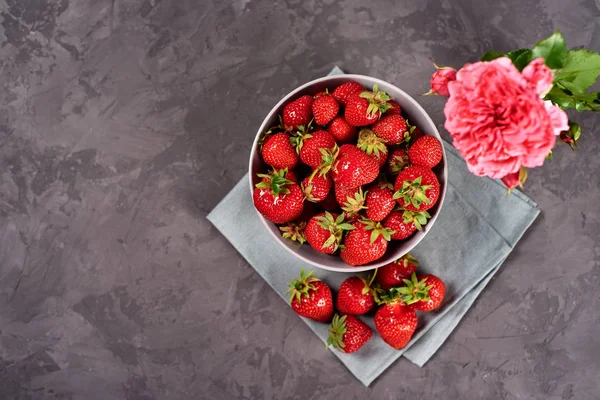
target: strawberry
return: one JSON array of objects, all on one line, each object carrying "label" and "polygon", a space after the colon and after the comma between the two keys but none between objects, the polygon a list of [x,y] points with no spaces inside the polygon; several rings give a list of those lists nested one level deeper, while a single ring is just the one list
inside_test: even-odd
[{"label": "strawberry", "polygon": [[381,181],[374,184],[370,187],[366,196],[366,208],[367,206],[366,214],[369,219],[376,222],[382,221],[394,208],[396,202],[393,197],[394,195],[391,184],[385,181]]},{"label": "strawberry", "polygon": [[446,287],[442,280],[436,276],[431,274],[422,275],[417,278],[416,273],[413,272],[411,280],[405,279],[403,281],[407,286],[391,289],[400,294],[404,303],[419,311],[428,312],[435,310],[440,306],[444,298]]},{"label": "strawberry", "polygon": [[391,238],[392,231],[383,227],[378,223],[367,220],[362,220],[353,223],[354,229],[347,234],[340,255],[343,261],[352,266],[363,265],[376,260],[382,257],[386,251],[388,242]]},{"label": "strawberry", "polygon": [[407,253],[406,255],[382,267],[378,268],[376,276],[376,280],[382,289],[387,291],[394,287],[398,287],[404,284],[403,279],[409,278],[415,272],[417,267],[419,264],[417,260]]},{"label": "strawberry", "polygon": [[407,126],[408,132],[405,136],[405,142],[408,146],[409,147],[417,140],[424,135],[421,129],[416,126],[410,124],[408,120],[406,120],[406,124]]},{"label": "strawberry", "polygon": [[322,201],[326,199],[330,191],[332,186],[332,182],[329,176],[317,173],[313,173],[312,175],[305,178],[302,182],[301,187],[304,193],[307,200],[311,202],[318,202]]},{"label": "strawberry", "polygon": [[346,105],[348,98],[355,94],[359,94],[365,91],[364,87],[360,84],[356,82],[346,82],[335,89],[332,94],[335,99],[340,103]]},{"label": "strawberry", "polygon": [[284,175],[286,179],[292,182],[297,183],[298,183],[298,178],[294,172],[295,171],[291,171],[289,169],[285,175]]},{"label": "strawberry", "polygon": [[357,131],[356,127],[352,126],[346,122],[342,116],[338,116],[332,120],[329,126],[328,130],[335,138],[337,142],[342,144],[347,143],[351,143],[356,139]]},{"label": "strawberry", "polygon": [[413,165],[418,165],[427,168],[433,168],[441,161],[443,153],[442,144],[438,139],[432,136],[423,136],[415,141],[409,149],[408,154],[410,161]]},{"label": "strawberry", "polygon": [[296,222],[289,222],[282,226],[278,227],[282,233],[282,238],[290,240],[302,244],[306,242],[306,238],[304,232],[307,223],[303,221]]},{"label": "strawberry", "polygon": [[361,315],[367,313],[373,308],[377,294],[377,288],[372,286],[374,276],[369,280],[368,280],[361,276],[353,276],[344,280],[340,286],[336,300],[336,309],[341,313],[353,315]]},{"label": "strawberry", "polygon": [[392,230],[395,232],[391,237],[392,240],[404,240],[411,236],[418,230],[422,230],[422,225],[427,224],[427,219],[431,217],[427,211],[418,213],[410,211],[402,210],[397,211],[395,210],[390,213],[382,222],[383,226]]},{"label": "strawberry", "polygon": [[401,108],[399,104],[392,100],[391,100],[386,103],[391,106],[390,107],[383,115],[385,116],[392,115],[401,115]]},{"label": "strawberry", "polygon": [[313,249],[319,252],[328,254],[332,254],[338,249],[345,231],[352,230],[355,228],[350,224],[344,222],[344,216],[333,213],[326,212],[312,216],[305,229],[305,235],[306,239]]},{"label": "strawberry", "polygon": [[345,353],[353,353],[357,351],[365,344],[369,341],[373,334],[371,328],[359,319],[351,315],[345,315],[340,317],[336,314],[334,317],[329,329],[329,336],[326,343],[328,347],[333,346],[337,349]]},{"label": "strawberry", "polygon": [[339,104],[334,97],[327,92],[326,92],[315,97],[312,104],[312,110],[314,117],[315,122],[319,125],[324,126],[326,125],[336,117],[339,111]]},{"label": "strawberry", "polygon": [[355,146],[349,144],[345,144],[339,149],[339,153],[324,161],[324,169],[331,167],[331,175],[335,184],[349,188],[355,188],[372,182],[378,177],[379,169],[377,162]]},{"label": "strawberry", "polygon": [[[325,210],[329,211],[333,211],[339,209],[339,206],[336,200],[334,190],[330,190],[328,196],[323,200],[318,203],[319,206]],[[309,202],[308,202],[307,204],[314,204]]]},{"label": "strawberry", "polygon": [[359,133],[357,145],[358,148],[363,151],[372,158],[376,160],[380,169],[385,163],[388,155],[388,151],[384,140],[379,138],[369,129],[361,129]]},{"label": "strawberry", "polygon": [[379,91],[377,85],[374,84],[373,91],[365,91],[359,94],[355,94],[348,98],[344,114],[346,121],[353,126],[364,126],[372,124],[380,118],[381,114],[388,110],[391,106],[387,102],[391,98],[383,91]]},{"label": "strawberry", "polygon": [[344,213],[346,219],[350,221],[357,221],[361,216],[361,212],[367,208],[365,205],[367,193],[363,193],[361,186],[357,189],[346,189],[343,187],[336,185],[334,188],[337,202],[339,203]]},{"label": "strawberry", "polygon": [[336,143],[334,137],[328,132],[324,130],[319,130],[312,133],[303,133],[303,130],[300,130],[297,137],[292,138],[292,143],[296,146],[296,150],[299,154],[302,162],[311,167],[316,168],[320,166],[322,162],[323,154],[321,149],[327,150],[336,147]]},{"label": "strawberry", "polygon": [[302,191],[298,185],[284,178],[288,170],[284,169],[279,171],[275,171],[270,174],[257,174],[263,180],[256,185],[253,195],[253,199],[255,207],[265,218],[274,223],[279,224],[295,220],[302,214],[303,208],[303,195]]},{"label": "strawberry", "polygon": [[401,144],[406,138],[408,131],[405,119],[401,115],[395,114],[385,116],[375,123],[373,124],[372,129],[375,134],[380,138],[385,140],[389,145]]},{"label": "strawberry", "polygon": [[408,155],[404,149],[393,149],[390,154],[387,161],[387,170],[390,175],[395,176],[399,174],[402,170],[410,165]]},{"label": "strawberry", "polygon": [[292,308],[298,315],[320,322],[328,322],[334,313],[331,289],[325,283],[313,276],[314,272],[312,270],[306,275],[303,268],[300,273],[300,278],[291,281],[288,290],[290,294],[290,304]]},{"label": "strawberry", "polygon": [[294,150],[289,135],[285,133],[276,133],[278,134],[269,135],[263,140],[261,152],[264,161],[271,166],[278,169],[286,168],[290,169],[295,167],[298,162],[298,156]]},{"label": "strawberry", "polygon": [[290,131],[302,126],[307,126],[311,120],[313,116],[311,107],[313,100],[311,96],[305,95],[286,105],[283,110],[283,124],[286,130]]},{"label": "strawberry", "polygon": [[333,318],[329,331],[329,336],[327,340],[327,346],[332,346],[345,353],[352,353],[357,351],[365,344],[369,341],[372,336],[372,330],[366,324],[355,317],[350,315],[340,317],[336,314]]},{"label": "strawberry", "polygon": [[374,320],[376,328],[383,340],[392,347],[396,349],[400,349],[406,346],[410,341],[416,329],[418,322],[416,313],[413,308],[406,305],[396,296],[386,300],[386,303],[378,309],[375,315]]},{"label": "strawberry", "polygon": [[428,210],[436,204],[440,193],[440,186],[436,175],[429,169],[419,166],[411,166],[402,171],[397,177],[394,187],[395,192],[394,197],[403,208],[410,211],[422,212]]}]

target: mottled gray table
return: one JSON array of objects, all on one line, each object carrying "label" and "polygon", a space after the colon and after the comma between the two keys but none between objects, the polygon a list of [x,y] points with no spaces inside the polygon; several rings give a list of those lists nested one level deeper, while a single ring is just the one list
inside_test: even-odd
[{"label": "mottled gray table", "polygon": [[[600,295],[600,116],[574,115],[584,131],[578,155],[562,145],[545,167],[531,172],[526,191],[538,203],[543,213],[450,339],[422,370],[404,360],[393,365],[369,388],[362,387],[204,218],[245,172],[250,144],[264,115],[280,97],[299,84],[327,73],[335,63],[352,72],[368,74],[393,82],[413,95],[427,91],[431,55],[440,63],[458,66],[492,48],[504,51],[530,45],[560,28],[571,46],[587,46],[600,51],[600,0],[509,0],[321,1],[215,0],[0,0],[0,247],[0,399],[378,399],[600,399]],[[441,129],[443,101],[432,97],[419,99]]]}]

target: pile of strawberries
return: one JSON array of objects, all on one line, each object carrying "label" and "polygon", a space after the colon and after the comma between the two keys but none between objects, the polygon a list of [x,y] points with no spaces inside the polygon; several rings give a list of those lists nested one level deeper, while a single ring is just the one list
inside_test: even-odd
[{"label": "pile of strawberries", "polygon": [[382,257],[386,252],[389,240],[405,240],[423,227],[430,216],[427,211],[437,203],[441,185],[432,169],[440,163],[443,154],[441,142],[432,136],[424,136],[420,129],[410,125],[403,116],[399,105],[375,85],[372,91],[355,82],[346,82],[331,92],[327,90],[312,96],[305,95],[286,105],[280,118],[280,124],[266,132],[259,141],[262,158],[272,169],[257,175],[262,180],[256,186],[253,196],[255,207],[268,220],[279,225],[283,237],[301,243],[308,242],[314,250],[328,254],[339,254],[344,262],[352,266],[368,264]]},{"label": "pile of strawberries", "polygon": [[401,349],[408,344],[418,325],[417,311],[429,312],[438,308],[443,300],[446,288],[442,280],[432,274],[415,275],[418,263],[413,257],[408,255],[376,270],[371,277],[353,276],[343,281],[338,291],[335,303],[335,309],[342,315],[334,314],[334,304],[332,292],[328,285],[314,276],[312,271],[307,274],[301,271],[300,278],[291,281],[288,291],[292,309],[301,316],[323,323],[331,322],[327,343],[346,353],[353,353],[362,347],[373,335],[371,328],[355,316],[370,313],[378,305],[374,318],[375,327],[384,341],[395,349]]}]

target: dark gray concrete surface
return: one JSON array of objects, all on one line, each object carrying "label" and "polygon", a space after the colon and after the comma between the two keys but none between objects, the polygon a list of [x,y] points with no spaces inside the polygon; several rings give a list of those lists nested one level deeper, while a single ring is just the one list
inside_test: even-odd
[{"label": "dark gray concrete surface", "polygon": [[[600,0],[417,0],[413,1],[255,0],[224,1],[143,0],[0,0],[0,399],[382,399],[600,399],[600,261],[600,116],[573,114],[584,130],[577,156],[566,145],[556,148],[554,159],[530,174],[526,192],[538,202],[543,213],[450,339],[422,370],[403,359],[391,367],[369,388],[362,387],[204,218],[245,172],[250,145],[263,117],[282,95],[305,81],[326,74],[335,63],[349,71],[384,78],[415,95],[426,91],[432,68],[428,58],[453,66],[476,59],[488,48],[504,51],[530,45],[560,28],[570,44],[600,50]],[[443,100],[435,98],[419,98],[441,129]]]}]

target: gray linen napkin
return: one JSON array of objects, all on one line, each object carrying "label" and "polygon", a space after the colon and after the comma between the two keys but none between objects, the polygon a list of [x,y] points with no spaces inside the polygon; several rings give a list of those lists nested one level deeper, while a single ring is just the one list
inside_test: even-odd
[{"label": "gray linen napkin", "polygon": [[[358,353],[348,354],[332,350],[353,374],[358,379],[367,386],[398,358],[403,355],[420,367],[436,352],[459,322],[538,214],[535,203],[516,190],[511,196],[505,196],[505,188],[498,182],[473,176],[468,171],[464,162],[452,146],[444,143],[448,155],[449,179],[446,199],[438,219],[429,233],[411,253],[421,262],[420,271],[436,274],[444,280],[447,286],[446,297],[443,304],[435,313],[419,313],[419,325],[412,340],[406,348],[399,351],[391,348],[376,334]],[[252,203],[246,175],[207,217],[279,295],[287,302],[286,292],[289,281],[298,275],[301,268],[311,268],[295,258],[273,240],[260,221]],[[316,275],[336,289],[349,274],[338,273],[316,269]],[[328,325],[304,319],[311,329],[325,342],[328,332]],[[374,329],[371,317],[365,317],[361,319]],[[337,67],[331,73],[342,73]],[[241,227],[238,221],[245,221]]]}]

